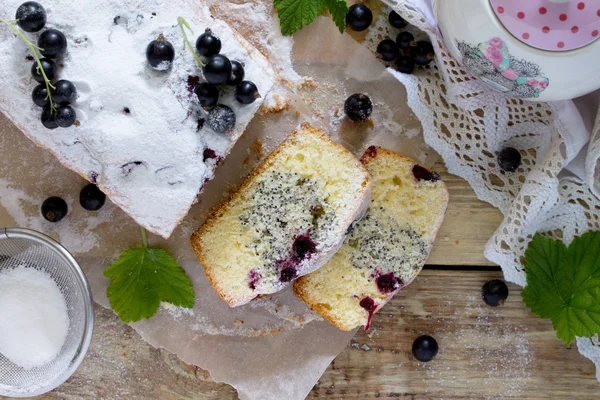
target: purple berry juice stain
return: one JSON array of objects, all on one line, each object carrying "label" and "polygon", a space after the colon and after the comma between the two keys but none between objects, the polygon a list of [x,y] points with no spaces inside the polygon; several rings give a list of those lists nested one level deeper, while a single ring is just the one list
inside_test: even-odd
[{"label": "purple berry juice stain", "polygon": [[374,314],[376,309],[376,305],[373,299],[369,297],[365,297],[360,301],[359,305],[368,312],[368,318],[367,323],[364,329],[366,331],[370,330],[372,318]]}]

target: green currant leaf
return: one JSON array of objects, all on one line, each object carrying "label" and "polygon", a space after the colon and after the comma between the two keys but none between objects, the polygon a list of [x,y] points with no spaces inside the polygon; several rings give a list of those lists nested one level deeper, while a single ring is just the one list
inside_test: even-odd
[{"label": "green currant leaf", "polygon": [[151,318],[157,311],[162,301],[186,308],[193,308],[195,296],[192,283],[188,276],[175,260],[163,249],[136,248],[125,251],[114,264],[104,272],[104,276],[111,279],[106,293],[111,307],[123,322],[135,322],[145,318]]},{"label": "green currant leaf", "polygon": [[600,232],[590,232],[575,238],[568,248],[560,241],[548,239],[536,234],[526,250],[525,257],[525,269],[527,284],[522,295],[526,305],[539,317],[551,320],[558,337],[568,345],[577,337],[592,337],[600,332]]},{"label": "green currant leaf", "polygon": [[291,35],[314,21],[317,16],[322,15],[326,7],[322,0],[274,0],[274,6],[278,13],[280,20],[281,31],[283,35]]}]

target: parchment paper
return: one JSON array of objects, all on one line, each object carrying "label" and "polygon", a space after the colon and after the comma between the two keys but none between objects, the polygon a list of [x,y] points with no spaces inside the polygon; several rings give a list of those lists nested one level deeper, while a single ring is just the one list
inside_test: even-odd
[{"label": "parchment paper", "polygon": [[[215,380],[233,385],[242,399],[302,399],[307,395],[334,357],[346,346],[354,332],[341,332],[312,312],[288,290],[232,310],[213,292],[190,248],[189,235],[199,226],[208,210],[220,202],[251,170],[256,164],[301,122],[308,121],[330,132],[332,138],[359,155],[371,144],[380,145],[413,157],[426,166],[432,151],[423,143],[420,125],[407,106],[405,90],[366,49],[345,34],[341,35],[330,19],[320,18],[297,36],[294,51],[294,65],[297,71],[308,78],[292,97],[289,110],[278,114],[257,115],[232,153],[217,171],[217,177],[209,184],[188,216],[168,242],[156,237],[150,237],[150,245],[165,248],[175,256],[194,282],[196,301],[193,311],[163,306],[154,318],[131,325],[153,346],[166,348],[186,362],[207,369]],[[78,203],[78,194],[85,181],[59,164],[49,153],[36,147],[0,114],[0,226],[16,225],[42,231],[54,237],[74,254],[86,272],[92,287],[95,301],[108,308],[105,292],[108,282],[101,274],[124,249],[141,245],[139,229],[130,218],[109,201],[101,211],[93,213],[83,210]],[[351,123],[344,118],[343,101],[353,92],[366,92],[374,102],[372,121],[361,124]],[[56,225],[41,219],[39,207],[43,200],[53,194],[66,199],[70,209],[68,217]]]}]

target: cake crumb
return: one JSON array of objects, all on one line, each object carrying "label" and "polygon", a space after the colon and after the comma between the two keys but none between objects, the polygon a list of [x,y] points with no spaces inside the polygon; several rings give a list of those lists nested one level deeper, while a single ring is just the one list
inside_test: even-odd
[{"label": "cake crumb", "polygon": [[259,159],[262,159],[264,155],[264,148],[261,139],[258,137],[256,137],[252,145],[251,144],[251,149],[256,155]]}]

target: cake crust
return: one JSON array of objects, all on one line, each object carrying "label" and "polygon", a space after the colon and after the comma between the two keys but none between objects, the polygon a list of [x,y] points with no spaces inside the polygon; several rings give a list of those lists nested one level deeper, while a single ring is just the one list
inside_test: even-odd
[{"label": "cake crust", "polygon": [[[436,181],[417,181],[416,185],[425,185],[431,188],[435,188],[435,203],[437,208],[432,208],[433,218],[420,233],[427,246],[426,254],[414,269],[404,274],[402,282],[395,288],[386,294],[375,297],[376,302],[375,308],[370,311],[361,310],[358,318],[351,318],[339,309],[326,302],[322,295],[321,290],[336,290],[332,288],[322,289],[321,284],[322,280],[335,279],[342,275],[353,275],[341,277],[347,278],[349,282],[360,282],[362,288],[366,287],[365,276],[359,274],[357,268],[349,265],[348,245],[349,237],[345,242],[340,252],[335,255],[331,261],[319,270],[300,278],[294,282],[293,290],[295,295],[303,301],[312,309],[320,314],[340,330],[349,331],[360,325],[369,326],[372,315],[383,307],[398,291],[407,286],[415,279],[425,262],[437,233],[443,221],[449,198],[447,189],[437,174],[429,172]],[[374,186],[372,203],[376,201],[376,192],[383,187],[378,186],[378,178],[373,169],[382,158],[389,165],[397,165],[398,170],[405,168],[413,168],[418,165],[415,161],[392,151],[379,147],[372,146],[361,156],[361,161],[373,175]],[[364,294],[356,293],[357,299],[350,301],[353,305],[350,312],[356,312],[359,301]],[[374,282],[376,278],[372,277],[368,279],[373,288],[370,292],[377,292]],[[341,293],[337,295],[345,296],[350,293]]]},{"label": "cake crust", "polygon": [[[238,188],[229,194],[226,200],[212,210],[204,223],[191,237],[191,244],[199,261],[204,267],[206,276],[218,295],[231,307],[239,306],[247,303],[257,296],[270,293],[257,293],[256,296],[241,298],[233,296],[229,293],[227,285],[222,284],[217,277],[204,251],[204,237],[212,230],[216,228],[221,218],[231,208],[233,201],[243,195],[253,184],[258,177],[270,170],[277,161],[288,149],[293,148],[303,136],[310,135],[332,147],[345,162],[352,163],[354,168],[362,174],[362,182],[361,187],[355,197],[360,202],[353,212],[347,216],[342,225],[349,226],[362,217],[367,210],[372,183],[368,173],[360,161],[341,145],[334,142],[321,130],[313,127],[308,123],[303,123],[299,128],[295,130],[242,182]],[[344,237],[340,237],[337,244],[328,250],[326,254],[321,254],[316,262],[319,266],[324,264],[341,247]]]}]

